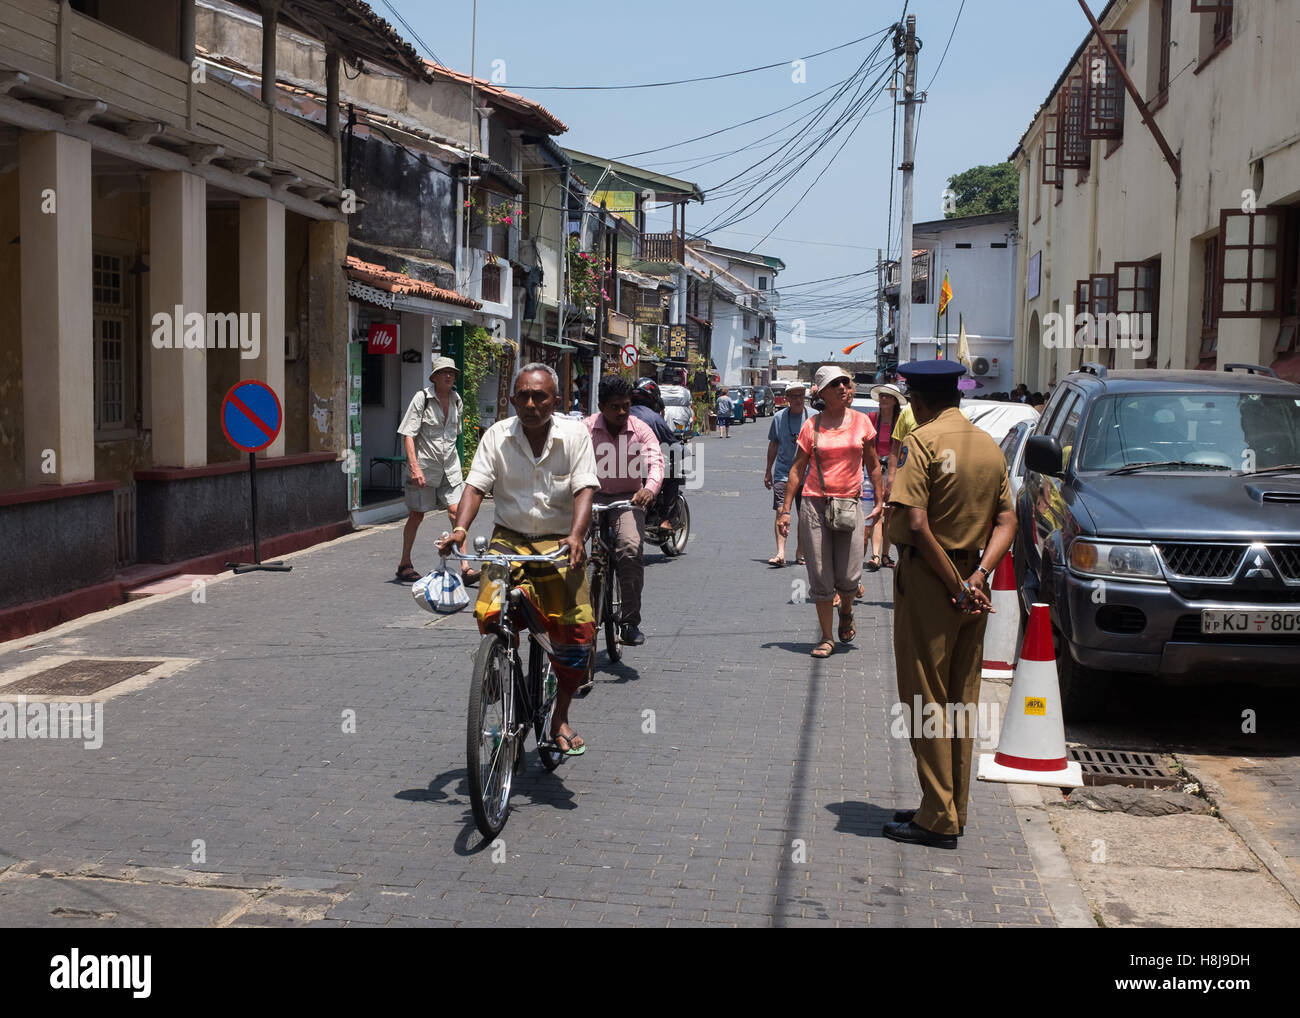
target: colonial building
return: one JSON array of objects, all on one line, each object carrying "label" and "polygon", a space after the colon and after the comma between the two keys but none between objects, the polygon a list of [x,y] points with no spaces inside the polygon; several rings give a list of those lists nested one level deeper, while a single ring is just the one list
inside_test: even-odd
[{"label": "colonial building", "polygon": [[709,357],[723,385],[763,385],[773,380],[772,367],[776,330],[776,312],[780,306],[780,295],[775,285],[776,275],[786,267],[780,258],[720,246],[696,237],[687,244],[687,259],[694,278],[688,298],[696,306],[700,290],[711,294]]},{"label": "colonial building", "polygon": [[1055,82],[1011,157],[1020,172],[1020,232],[1016,340],[1017,378],[1041,390],[1086,359],[1121,367],[1216,369],[1230,362],[1270,365],[1281,375],[1300,379],[1298,280],[1300,273],[1300,88],[1300,27],[1294,4],[1193,0],[1111,0],[1098,19],[1109,48],[1089,32]]},{"label": "colonial building", "polygon": [[[299,0],[287,5],[233,4],[259,42],[256,87],[206,60],[195,41],[211,48],[212,5],[183,0],[139,4],[118,0],[0,0],[0,233],[0,286],[11,321],[0,340],[0,525],[6,552],[0,572],[0,633],[28,632],[73,613],[119,602],[125,584],[184,562],[214,567],[248,542],[246,463],[224,435],[220,411],[225,392],[243,377],[264,380],[281,395],[284,427],[262,455],[261,536],[285,535],[278,548],[301,546],[347,528],[346,492],[338,459],[347,439],[347,298],[343,271],[347,232],[338,96],[343,65],[423,78],[427,72],[415,52],[358,0]],[[276,82],[279,56],[299,36],[322,43],[312,82],[327,101],[318,121],[303,117]],[[49,600],[76,589],[77,603]]]}]

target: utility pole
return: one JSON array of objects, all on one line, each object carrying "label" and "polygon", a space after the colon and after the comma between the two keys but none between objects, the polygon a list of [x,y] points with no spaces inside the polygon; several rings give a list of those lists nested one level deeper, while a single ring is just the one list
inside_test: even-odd
[{"label": "utility pole", "polygon": [[882,250],[878,248],[877,271],[876,324],[876,354],[877,370],[881,371],[883,355],[881,349],[883,341],[883,321],[884,307]]},{"label": "utility pole", "polygon": [[916,60],[918,48],[915,32],[916,15],[907,15],[903,51],[905,57],[903,161],[899,168],[902,172],[900,277],[899,286],[899,314],[895,338],[898,345],[898,355],[901,362],[903,344],[910,344],[912,289],[913,187],[914,136],[916,95]]}]

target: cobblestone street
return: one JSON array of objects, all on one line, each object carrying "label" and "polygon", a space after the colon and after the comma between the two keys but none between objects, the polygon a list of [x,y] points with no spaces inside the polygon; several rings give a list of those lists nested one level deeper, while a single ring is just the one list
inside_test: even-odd
[{"label": "cobblestone street", "polygon": [[[148,600],[3,647],[0,681],[60,655],[171,661],[160,678],[105,701],[101,749],[56,739],[1,742],[0,913],[17,925],[481,925],[485,924],[716,925],[1055,925],[1055,920],[1007,787],[976,783],[968,829],[956,852],[897,845],[881,837],[883,822],[919,797],[910,748],[889,735],[888,710],[895,700],[888,570],[866,575],[855,646],[819,663],[808,657],[815,631],[811,605],[794,603],[802,568],[771,569],[771,496],[761,486],[766,421],[699,442],[703,489],[688,492],[695,526],[686,555],[670,560],[648,549],[644,643],[610,670],[601,651],[597,687],[571,714],[591,750],[547,775],[531,750],[500,844],[484,844],[471,819],[465,774],[465,710],[476,631],[470,610],[447,618],[424,614],[391,578],[400,540],[398,524],[366,531],[291,557],[292,573],[227,576],[202,592]],[[440,518],[432,517],[421,532],[414,562],[428,571]]]}]

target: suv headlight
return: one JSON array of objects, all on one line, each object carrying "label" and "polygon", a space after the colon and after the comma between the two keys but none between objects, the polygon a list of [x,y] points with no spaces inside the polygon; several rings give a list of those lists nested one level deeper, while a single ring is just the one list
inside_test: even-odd
[{"label": "suv headlight", "polygon": [[1163,575],[1154,547],[1150,544],[1111,543],[1107,542],[1077,539],[1070,545],[1069,556],[1070,567],[1076,572],[1084,574],[1118,578],[1163,580]]}]

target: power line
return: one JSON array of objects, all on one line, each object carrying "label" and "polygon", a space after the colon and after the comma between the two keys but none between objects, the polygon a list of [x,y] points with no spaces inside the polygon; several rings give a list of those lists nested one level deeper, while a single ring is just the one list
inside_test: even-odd
[{"label": "power line", "polygon": [[[664,87],[724,79],[790,65],[792,61],[782,60],[760,66],[712,75],[666,81],[616,85],[512,85],[512,89],[582,91],[630,90],[631,89]],[[882,33],[877,32],[810,54],[795,59],[806,61],[859,43]]]},{"label": "power line", "polygon": [[384,4],[406,31],[430,56],[437,65],[447,67],[432,49],[418,34],[415,30],[403,17],[393,4],[387,0],[383,0]]},{"label": "power line", "polygon": [[954,23],[943,52],[940,57],[934,72],[926,88],[926,92],[932,87],[942,65],[952,41],[966,1],[962,0],[954,20]]}]

